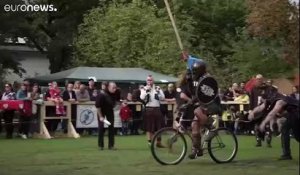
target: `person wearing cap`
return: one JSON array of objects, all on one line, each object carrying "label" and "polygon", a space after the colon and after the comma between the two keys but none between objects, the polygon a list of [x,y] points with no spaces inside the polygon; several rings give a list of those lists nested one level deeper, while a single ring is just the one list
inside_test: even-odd
[{"label": "person wearing cap", "polygon": [[[253,109],[262,104],[264,99],[263,98],[265,93],[268,88],[272,88],[275,92],[276,91],[278,90],[271,86],[269,86],[265,83],[264,82],[264,78],[261,74],[257,74],[255,78],[255,86],[251,89],[250,94],[250,109],[249,114],[250,116],[253,110]],[[272,134],[271,131],[270,125],[265,126],[267,127],[267,128],[265,132],[262,132],[258,129],[259,125],[265,116],[266,115],[263,110],[263,112],[257,113],[256,114],[255,118],[259,118],[256,120],[254,128],[256,137],[256,147],[260,147],[262,146],[262,142],[266,137],[267,147],[271,147]]]},{"label": "person wearing cap", "polygon": [[[165,98],[164,92],[162,90],[159,86],[155,86],[154,82],[154,78],[150,75],[149,75],[146,80],[146,86],[141,90],[140,99],[144,101],[146,109],[145,107],[144,119],[145,129],[147,137],[148,143],[150,145],[153,138],[154,133],[160,129],[162,128],[163,122],[163,116],[160,109],[160,102],[164,100]],[[161,138],[158,138],[156,146],[159,148],[165,147],[161,144]]]}]

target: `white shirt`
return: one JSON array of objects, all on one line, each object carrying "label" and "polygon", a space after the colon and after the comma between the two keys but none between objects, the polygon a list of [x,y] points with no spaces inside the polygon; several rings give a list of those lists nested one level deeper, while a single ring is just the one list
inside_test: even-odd
[{"label": "white shirt", "polygon": [[69,95],[70,99],[73,99],[72,92],[69,92]]},{"label": "white shirt", "polygon": [[[146,105],[146,107],[160,107],[160,101],[164,100],[165,98],[165,96],[162,90],[161,89],[160,87],[158,91],[157,91],[155,87],[155,85],[153,85],[150,91],[150,92],[147,93],[146,91],[147,85],[145,88],[141,89],[141,94],[140,96],[141,100],[147,101],[147,96],[149,93],[149,101]],[[155,96],[157,93],[159,100],[155,99]]]}]

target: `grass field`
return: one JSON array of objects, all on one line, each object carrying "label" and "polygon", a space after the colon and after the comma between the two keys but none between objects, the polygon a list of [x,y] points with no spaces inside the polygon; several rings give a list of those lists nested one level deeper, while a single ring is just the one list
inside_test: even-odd
[{"label": "grass field", "polygon": [[233,162],[228,164],[217,164],[212,161],[208,155],[194,160],[190,160],[186,159],[178,165],[172,166],[163,166],[154,161],[152,157],[144,136],[117,136],[116,143],[117,151],[104,150],[100,152],[97,148],[97,137],[89,137],[77,139],[58,139],[46,140],[30,139],[26,140],[16,139],[10,140],[0,139],[0,175],[97,175],[118,175],[122,174],[139,175],[149,175],[156,174],[177,175],[200,174],[211,175],[217,174],[224,175],[264,175],[268,174],[277,175],[294,175],[299,174],[299,143],[292,139],[292,155],[294,159],[290,161],[278,161],[277,159],[281,153],[279,137],[274,139],[272,148],[261,147],[259,148],[254,147],[254,136],[238,136],[239,148],[237,156]]}]

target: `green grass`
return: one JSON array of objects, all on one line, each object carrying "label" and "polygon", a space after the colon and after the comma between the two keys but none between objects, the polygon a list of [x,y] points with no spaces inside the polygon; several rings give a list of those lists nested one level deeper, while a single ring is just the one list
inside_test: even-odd
[{"label": "green grass", "polygon": [[292,139],[292,154],[294,159],[290,161],[278,161],[277,159],[281,153],[280,142],[280,138],[274,138],[272,148],[261,147],[257,148],[253,146],[255,141],[253,136],[238,136],[239,146],[239,150],[234,162],[227,164],[216,164],[208,155],[194,160],[190,160],[186,159],[178,165],[172,166],[163,166],[154,161],[152,157],[144,136],[117,136],[116,143],[117,151],[112,151],[106,150],[100,152],[97,148],[97,137],[89,137],[77,139],[60,139],[46,140],[30,139],[26,140],[16,139],[10,140],[0,139],[0,175],[94,175],[115,174],[146,175],[159,174],[174,175],[203,174],[208,175],[212,174],[229,175],[264,175],[268,174],[277,175],[296,175],[299,171],[299,143]]}]

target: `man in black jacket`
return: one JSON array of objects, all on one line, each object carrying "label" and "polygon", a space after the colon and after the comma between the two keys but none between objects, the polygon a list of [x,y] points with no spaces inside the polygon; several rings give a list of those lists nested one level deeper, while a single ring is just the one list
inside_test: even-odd
[{"label": "man in black jacket", "polygon": [[[264,79],[262,75],[261,74],[257,74],[259,75],[256,75],[256,82],[255,87],[251,90],[250,95],[250,112],[255,108],[261,104],[262,104],[266,91],[266,89],[271,88],[275,90],[273,91],[278,91],[272,86],[268,86],[268,85],[264,83]],[[258,128],[260,124],[264,117],[265,117],[266,113],[262,112],[256,114],[260,116],[261,117],[256,116],[255,118],[259,118],[254,127],[256,135],[256,141],[257,141],[256,145],[257,147],[261,147],[262,145],[262,139],[263,141],[266,137],[267,147],[271,147],[272,134],[270,129],[270,125],[265,126],[267,127],[267,128],[265,132],[261,132]]]},{"label": "man in black jacket", "polygon": [[[73,85],[72,83],[68,83],[67,88],[63,93],[63,100],[66,101],[73,103],[75,103],[77,100],[75,92],[73,89]],[[76,123],[76,105],[73,105],[72,103],[71,108],[71,119],[74,126],[77,126],[75,125]],[[64,133],[67,133],[67,120],[63,120],[62,125],[62,127],[64,131]]]},{"label": "man in black jacket", "polygon": [[73,85],[72,83],[68,83],[67,88],[63,93],[63,99],[64,101],[75,102],[77,100],[76,97],[75,91],[73,89]]},{"label": "man in black jacket", "polygon": [[97,109],[98,123],[99,132],[98,137],[98,146],[102,151],[104,148],[104,131],[105,133],[104,125],[105,117],[111,123],[108,127],[108,136],[109,140],[108,147],[111,150],[115,150],[114,145],[114,134],[115,136],[114,129],[114,107],[116,103],[116,98],[117,100],[116,93],[117,87],[115,83],[113,82],[109,82],[106,89],[97,96],[95,105]]}]

